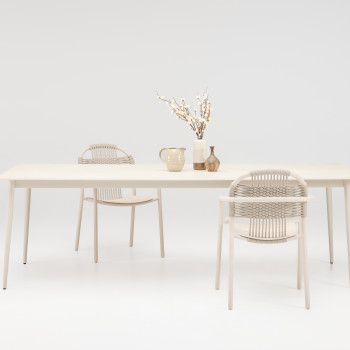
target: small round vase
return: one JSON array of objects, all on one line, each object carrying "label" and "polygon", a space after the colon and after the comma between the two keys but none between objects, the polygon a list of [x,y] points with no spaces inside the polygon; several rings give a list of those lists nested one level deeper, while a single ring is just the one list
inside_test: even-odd
[{"label": "small round vase", "polygon": [[193,141],[193,166],[194,170],[205,170],[205,161],[207,157],[207,144],[205,140],[201,139],[198,139]]},{"label": "small round vase", "polygon": [[205,164],[206,169],[210,172],[216,172],[218,169],[220,165],[220,163],[219,159],[215,156],[214,151],[214,146],[210,146],[211,153],[209,157],[206,159]]}]

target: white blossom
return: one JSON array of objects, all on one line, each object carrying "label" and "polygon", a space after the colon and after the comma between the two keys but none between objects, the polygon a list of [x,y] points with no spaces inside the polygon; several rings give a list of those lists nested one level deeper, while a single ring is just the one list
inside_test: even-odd
[{"label": "white blossom", "polygon": [[[167,103],[171,109],[171,113],[175,114],[176,118],[182,120],[186,121],[189,126],[189,129],[194,131],[198,138],[202,138],[205,131],[207,127],[207,124],[211,121],[210,114],[213,110],[210,105],[207,94],[206,93],[201,96],[200,95],[196,96],[197,101],[198,109],[193,109],[193,115],[190,114],[191,106],[185,103],[185,99],[181,97],[181,102],[179,103],[173,98],[166,100],[164,96],[159,96],[157,93],[157,98]],[[199,112],[199,115],[196,114]]]}]

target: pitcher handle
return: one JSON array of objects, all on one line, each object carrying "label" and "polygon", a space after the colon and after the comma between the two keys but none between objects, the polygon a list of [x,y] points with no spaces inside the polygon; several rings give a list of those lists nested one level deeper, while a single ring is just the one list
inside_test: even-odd
[{"label": "pitcher handle", "polygon": [[162,152],[165,150],[167,150],[167,148],[164,148],[160,150],[159,155],[160,159],[164,162],[165,162],[165,159],[162,158]]}]

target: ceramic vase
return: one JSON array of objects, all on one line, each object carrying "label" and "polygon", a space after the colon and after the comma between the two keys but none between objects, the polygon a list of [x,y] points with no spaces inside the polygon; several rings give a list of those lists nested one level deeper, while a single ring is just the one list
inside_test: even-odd
[{"label": "ceramic vase", "polygon": [[210,172],[216,172],[218,169],[220,165],[220,163],[219,159],[215,156],[214,151],[214,146],[210,146],[210,150],[211,150],[210,156],[206,159],[205,164],[206,169]]},{"label": "ceramic vase", "polygon": [[194,170],[205,170],[205,161],[207,157],[207,144],[205,140],[201,139],[198,139],[193,141],[193,166]]}]

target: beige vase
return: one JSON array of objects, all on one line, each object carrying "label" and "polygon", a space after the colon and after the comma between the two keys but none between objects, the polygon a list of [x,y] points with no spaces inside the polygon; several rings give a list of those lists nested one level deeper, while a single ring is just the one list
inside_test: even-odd
[{"label": "beige vase", "polygon": [[172,171],[177,172],[182,170],[184,166],[185,162],[185,159],[184,152],[187,148],[164,148],[159,152],[159,156],[162,161],[165,162],[167,167],[169,171]]},{"label": "beige vase", "polygon": [[215,156],[214,151],[214,146],[210,146],[211,153],[209,157],[206,159],[205,164],[206,169],[210,172],[216,172],[218,169],[220,165],[220,163],[219,159]]}]

